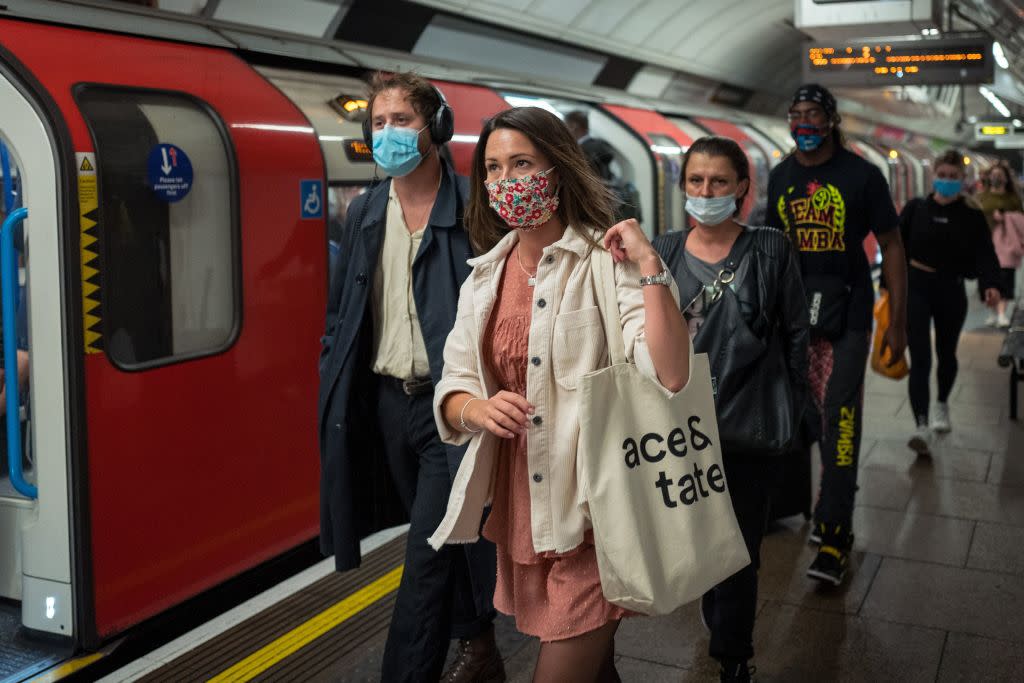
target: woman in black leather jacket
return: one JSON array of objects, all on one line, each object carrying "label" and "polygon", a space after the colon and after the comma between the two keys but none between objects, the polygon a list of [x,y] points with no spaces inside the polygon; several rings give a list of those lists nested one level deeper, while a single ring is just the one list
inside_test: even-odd
[{"label": "woman in black leather jacket", "polygon": [[767,228],[749,227],[735,220],[750,185],[749,163],[742,149],[730,139],[707,136],[694,142],[684,157],[681,183],[686,193],[686,209],[694,227],[658,237],[653,244],[671,270],[679,287],[681,304],[696,352],[709,354],[726,474],[733,506],[753,563],[711,590],[702,600],[701,614],[711,632],[710,655],[722,663],[721,681],[749,681],[760,545],[768,519],[769,496],[779,472],[780,458],[797,432],[807,389],[808,314],[800,273],[793,248],[783,233]]}]

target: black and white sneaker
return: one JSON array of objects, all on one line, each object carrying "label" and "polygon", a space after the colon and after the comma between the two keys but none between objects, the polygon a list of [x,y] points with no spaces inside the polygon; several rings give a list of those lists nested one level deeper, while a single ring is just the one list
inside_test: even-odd
[{"label": "black and white sneaker", "polygon": [[756,667],[749,666],[747,662],[731,662],[727,661],[722,664],[720,671],[720,683],[754,683],[753,675],[756,673]]},{"label": "black and white sneaker", "polygon": [[835,586],[841,585],[845,577],[849,561],[849,554],[853,544],[853,535],[838,525],[826,527],[826,532],[822,537],[822,543],[815,559],[807,572],[808,577]]},{"label": "black and white sneaker", "polygon": [[951,432],[950,412],[948,403],[939,402],[935,402],[932,407],[932,413],[930,422],[930,426],[935,433],[944,434]]},{"label": "black and white sneaker", "polygon": [[816,522],[812,525],[812,529],[808,538],[808,542],[812,545],[820,545],[821,543],[825,528],[824,523]]},{"label": "black and white sneaker", "polygon": [[933,437],[933,433],[930,427],[926,424],[919,424],[914,433],[908,441],[908,447],[916,453],[920,457],[931,457],[931,448]]}]

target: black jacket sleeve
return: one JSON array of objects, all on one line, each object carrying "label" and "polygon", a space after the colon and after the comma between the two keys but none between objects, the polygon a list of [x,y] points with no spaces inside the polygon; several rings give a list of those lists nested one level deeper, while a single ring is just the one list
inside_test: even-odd
[{"label": "black jacket sleeve", "polygon": [[899,216],[899,226],[900,234],[905,250],[908,262],[911,257],[910,255],[911,233],[912,223],[915,212],[919,207],[920,199],[915,198],[908,201],[904,206]]},{"label": "black jacket sleeve", "polygon": [[808,386],[807,374],[808,370],[807,354],[809,342],[809,323],[805,292],[795,250],[788,239],[783,238],[780,256],[781,274],[778,298],[778,317],[791,384],[798,423],[802,416],[802,409],[807,398]]},{"label": "black jacket sleeve", "polygon": [[[768,178],[767,189],[767,201],[765,219],[765,226],[778,230],[784,230],[785,227],[778,212],[778,203],[780,191],[777,189],[779,185],[778,173],[773,169]],[[777,165],[776,169],[780,168]]]}]

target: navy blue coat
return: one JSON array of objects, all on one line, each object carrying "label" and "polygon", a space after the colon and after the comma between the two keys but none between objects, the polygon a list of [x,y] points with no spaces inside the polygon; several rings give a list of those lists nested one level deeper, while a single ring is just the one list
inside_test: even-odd
[{"label": "navy blue coat", "polygon": [[[329,289],[326,331],[321,343],[318,423],[321,463],[320,504],[320,548],[325,555],[334,554],[339,572],[360,566],[359,538],[378,529],[407,521],[383,460],[366,425],[374,423],[367,418],[375,403],[370,360],[373,338],[371,290],[382,247],[391,180],[387,178],[351,203],[340,243],[337,266]],[[442,160],[442,175],[438,194],[419,250],[413,262],[413,293],[434,384],[441,380],[444,344],[455,322],[460,286],[471,270],[466,261],[474,255],[462,223],[466,182]],[[449,449],[449,465],[455,467],[465,449]]]}]

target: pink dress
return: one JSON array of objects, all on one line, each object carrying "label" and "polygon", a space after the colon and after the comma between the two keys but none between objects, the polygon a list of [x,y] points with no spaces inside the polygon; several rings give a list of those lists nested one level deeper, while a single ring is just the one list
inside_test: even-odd
[{"label": "pink dress", "polygon": [[[496,610],[514,616],[519,631],[546,641],[562,640],[586,633],[632,613],[605,601],[601,588],[592,535],[588,530],[583,544],[568,553],[536,553],[533,546],[530,509],[530,487],[525,434],[510,440],[502,439],[496,463],[494,498],[491,512],[484,526],[483,535],[497,545],[497,581],[494,599]],[[513,254],[507,260],[495,304],[483,340],[484,360],[501,389],[525,395],[532,299],[532,289]]]}]

